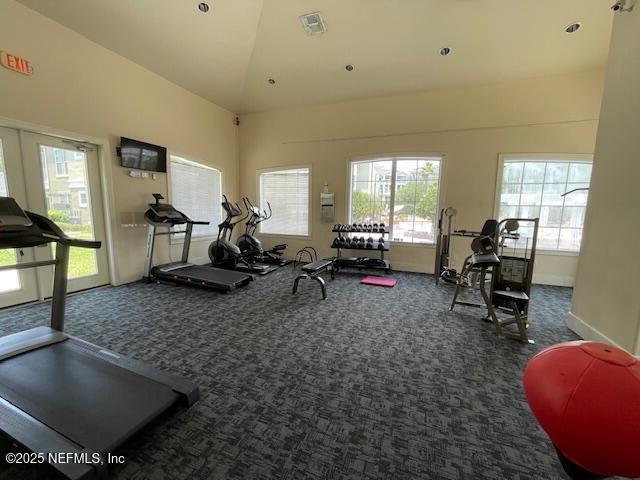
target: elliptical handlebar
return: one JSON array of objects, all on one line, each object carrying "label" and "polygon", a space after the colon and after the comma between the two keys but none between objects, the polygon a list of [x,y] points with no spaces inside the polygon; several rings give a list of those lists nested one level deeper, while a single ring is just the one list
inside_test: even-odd
[{"label": "elliptical handlebar", "polygon": [[265,216],[262,221],[270,219],[272,216],[272,209],[270,204],[271,203],[267,201],[267,204],[269,209],[269,213],[268,216],[265,209],[264,212]]}]

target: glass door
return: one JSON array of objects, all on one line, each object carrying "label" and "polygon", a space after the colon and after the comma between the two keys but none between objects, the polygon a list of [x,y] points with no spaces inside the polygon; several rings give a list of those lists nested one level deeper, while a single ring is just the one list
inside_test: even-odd
[{"label": "glass door", "polygon": [[[75,291],[108,284],[109,280],[104,217],[98,159],[96,147],[86,147],[58,138],[31,133],[23,133],[21,137],[24,157],[24,168],[27,187],[28,203],[32,211],[48,216],[70,237],[103,241],[103,247],[98,250],[72,248],[70,254],[68,291]],[[39,288],[49,297],[52,287],[52,275],[39,274],[38,278]],[[49,248],[37,249],[36,256],[38,260],[45,260],[53,257],[55,246]],[[48,270],[42,267],[42,273]]]},{"label": "glass door", "polygon": [[[0,127],[0,196],[9,196],[14,198],[24,209],[27,205],[18,131]],[[9,270],[0,272],[0,308],[22,303],[38,300],[38,292],[35,274],[34,270]],[[33,248],[29,248],[22,251],[11,249],[0,249],[0,266],[10,265],[20,262],[32,261],[34,257]]]}]

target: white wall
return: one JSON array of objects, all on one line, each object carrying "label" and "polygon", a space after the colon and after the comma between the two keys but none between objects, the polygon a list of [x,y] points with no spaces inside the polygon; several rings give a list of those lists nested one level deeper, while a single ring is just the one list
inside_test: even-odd
[{"label": "white wall", "polygon": [[[346,190],[348,161],[356,156],[408,152],[441,152],[447,155],[448,161],[444,187],[444,205],[455,206],[459,212],[457,223],[458,228],[479,229],[485,219],[493,216],[499,153],[593,153],[602,88],[603,71],[594,71],[581,74],[516,81],[496,85],[440,90],[407,95],[375,98],[315,107],[242,115],[240,130],[240,189],[243,194],[256,198],[256,171],[263,168],[287,165],[311,164],[313,171],[312,237],[308,240],[287,239],[291,253],[305,245],[313,245],[323,256],[333,254],[329,247],[333,236],[329,225],[320,222],[319,195],[326,181],[336,196],[336,222],[346,222]],[[535,282],[572,285],[578,256],[557,256],[539,255],[536,262]],[[422,272],[433,272],[434,251],[433,247],[394,246],[389,257],[394,268]],[[470,245],[467,239],[457,239],[457,261],[461,262]],[[262,237],[267,245],[282,242],[282,238]]]},{"label": "white wall", "polygon": [[[12,0],[1,0],[0,5],[0,48],[29,59],[34,67],[34,75],[28,78],[0,67],[0,116],[107,140],[108,148],[105,158],[110,164],[105,169],[113,186],[112,200],[114,243],[118,280],[124,282],[138,279],[142,273],[145,241],[145,229],[121,229],[118,213],[143,210],[152,199],[151,192],[167,193],[167,176],[161,173],[156,181],[128,178],[126,170],[118,166],[115,150],[121,135],[165,146],[186,157],[223,169],[226,192],[233,197],[237,195],[238,151],[237,127],[233,125],[234,114],[199,97]],[[194,241],[192,256],[206,256],[207,241]],[[169,260],[165,241],[160,241],[156,261]],[[177,260],[179,254],[174,247],[173,258]]]},{"label": "white wall", "polygon": [[638,247],[640,243],[640,64],[640,9],[637,5],[632,13],[618,13],[615,18],[595,153],[595,159],[586,224],[571,311],[567,324],[586,339],[603,340],[618,344],[636,355],[640,355],[640,284],[637,279],[640,268],[640,257]]}]

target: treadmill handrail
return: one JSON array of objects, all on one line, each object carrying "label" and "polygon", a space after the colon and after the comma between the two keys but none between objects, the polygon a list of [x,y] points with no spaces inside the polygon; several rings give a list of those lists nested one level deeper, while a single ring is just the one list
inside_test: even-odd
[{"label": "treadmill handrail", "polygon": [[65,243],[72,247],[75,247],[91,249],[101,249],[102,241],[69,238],[59,243]]},{"label": "treadmill handrail", "polygon": [[102,241],[71,238],[50,219],[44,216],[28,211],[23,211],[33,223],[28,229],[21,231],[13,231],[5,232],[0,230],[0,248],[13,248],[17,249],[33,247],[49,243],[57,243],[74,247],[94,249],[101,249]]}]

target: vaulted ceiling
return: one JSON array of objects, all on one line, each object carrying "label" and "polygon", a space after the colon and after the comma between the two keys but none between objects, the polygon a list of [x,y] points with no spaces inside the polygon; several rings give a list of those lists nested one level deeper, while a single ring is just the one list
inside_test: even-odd
[{"label": "vaulted ceiling", "polygon": [[[473,84],[491,83],[511,79],[585,71],[601,67],[606,63],[612,16],[609,3],[602,0],[206,0],[211,9],[205,14],[198,10],[198,0],[20,0],[18,1],[173,82],[236,113],[240,113],[334,102],[350,99]],[[320,11],[328,29],[322,35],[310,36],[303,31],[299,15]],[[564,27],[574,22],[581,22],[581,29],[568,35]],[[452,48],[448,56],[439,55],[442,47]],[[344,68],[348,63],[355,67],[350,73]]]}]

